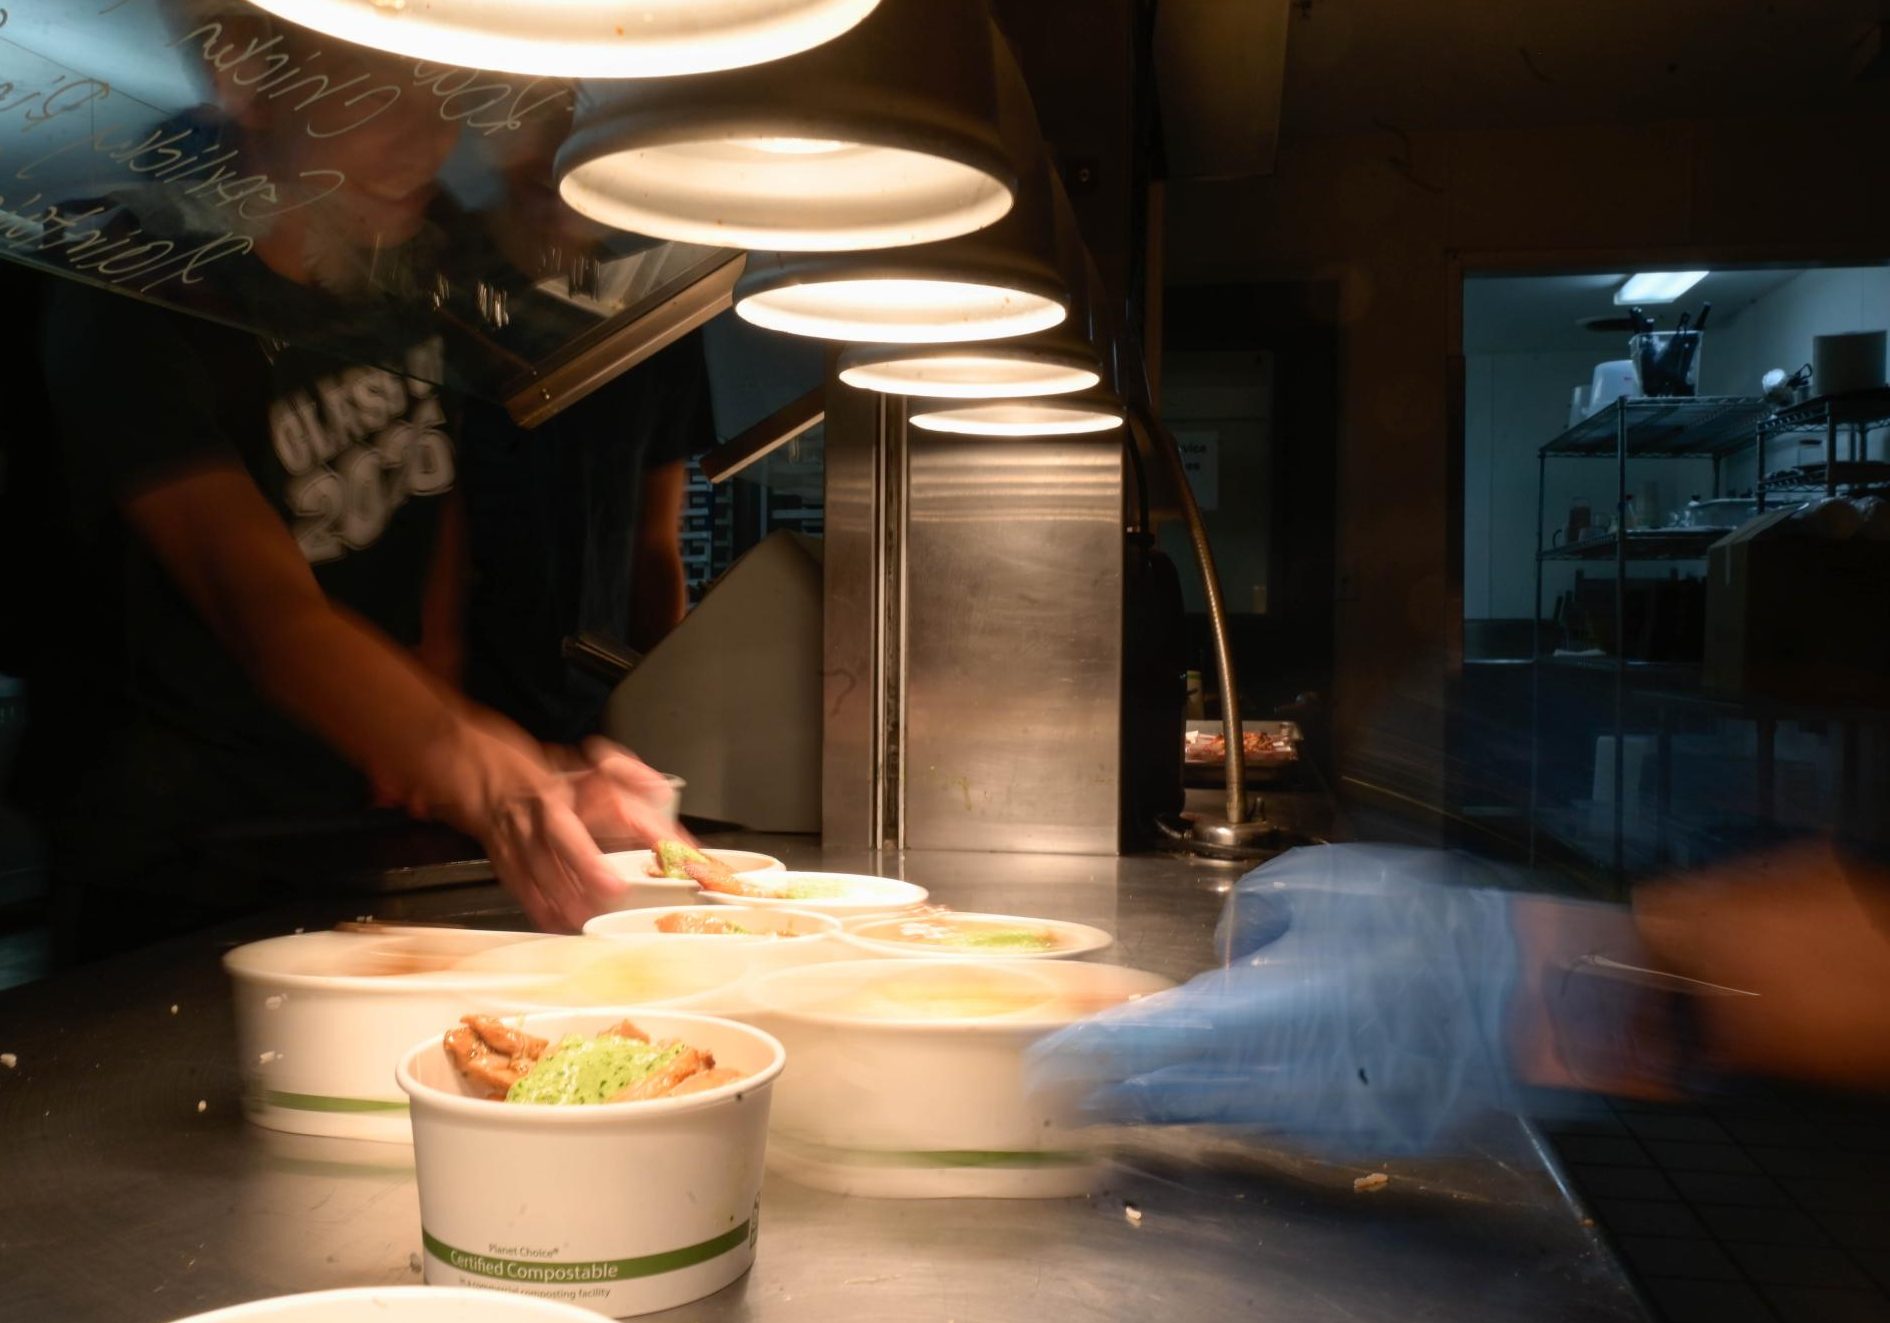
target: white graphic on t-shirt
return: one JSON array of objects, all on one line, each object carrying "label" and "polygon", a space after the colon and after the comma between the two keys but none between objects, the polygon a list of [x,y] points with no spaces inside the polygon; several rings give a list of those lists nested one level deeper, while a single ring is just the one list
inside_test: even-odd
[{"label": "white graphic on t-shirt", "polygon": [[451,490],[455,476],[454,454],[435,386],[444,351],[440,339],[416,346],[408,353],[406,377],[374,366],[353,366],[319,379],[309,388],[289,391],[271,403],[271,437],[277,457],[289,475],[284,497],[295,519],[294,534],[309,563],[326,563],[373,545],[382,536],[394,514],[411,497],[438,496]]}]

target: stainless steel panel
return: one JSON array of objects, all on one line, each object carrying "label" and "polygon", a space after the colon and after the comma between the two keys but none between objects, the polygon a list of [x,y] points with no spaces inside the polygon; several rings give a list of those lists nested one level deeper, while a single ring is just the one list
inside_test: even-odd
[{"label": "stainless steel panel", "polygon": [[914,430],[910,443],[910,487],[906,514],[903,775],[905,844],[912,848],[1113,854],[1118,849],[1121,667],[1123,461],[1119,433],[1094,440],[990,442],[942,439]]},{"label": "stainless steel panel", "polygon": [[[1455,1158],[1395,1163],[1389,1189],[1361,1197],[1350,1183],[1374,1167],[1321,1165],[1205,1130],[1129,1133],[1101,1191],[1087,1200],[903,1202],[839,1198],[768,1177],[756,1267],[738,1284],[665,1317],[714,1323],[1028,1322],[1055,1311],[1084,1319],[1171,1323],[1252,1318],[1313,1323],[1401,1323],[1423,1314],[1465,1323],[1628,1323],[1641,1317],[1622,1275],[1516,1122],[1492,1115]],[[263,1296],[340,1286],[418,1282],[420,1223],[409,1148],[265,1133],[241,1120],[228,986],[216,958],[231,941],[323,925],[360,912],[358,900],[304,907],[0,995],[0,1047],[17,1058],[0,1076],[0,1255],[6,1266],[5,1318],[63,1323],[152,1323]],[[1230,872],[1170,858],[987,857],[824,850],[803,838],[734,837],[716,842],[766,850],[796,865],[906,875],[961,910],[1005,908],[1100,924],[1117,932],[1120,962],[1181,978],[1211,962],[1211,929]],[[381,917],[518,923],[519,916],[496,886],[382,898]]]},{"label": "stainless steel panel", "polygon": [[881,450],[878,438],[879,398],[846,386],[835,378],[828,381],[825,447],[825,628],[823,666],[822,838],[834,848],[867,848],[881,844],[879,756],[883,710],[881,665]]}]

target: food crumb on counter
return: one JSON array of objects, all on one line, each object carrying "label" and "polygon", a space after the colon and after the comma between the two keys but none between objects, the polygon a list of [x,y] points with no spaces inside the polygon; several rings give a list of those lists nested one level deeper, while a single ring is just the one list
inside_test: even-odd
[{"label": "food crumb on counter", "polygon": [[278,1052],[272,1050],[261,1052],[258,1058],[258,1065],[267,1065],[277,1060],[279,1056]]},{"label": "food crumb on counter", "polygon": [[206,1113],[208,1105],[206,1100],[199,1100],[196,1105],[196,1109],[199,1114]]},{"label": "food crumb on counter", "polygon": [[272,1011],[279,1010],[284,1003],[285,1005],[286,998],[280,994],[273,994],[265,999],[265,1009]]},{"label": "food crumb on counter", "polygon": [[1139,1207],[1132,1203],[1124,1203],[1124,1218],[1130,1225],[1139,1227],[1143,1221],[1143,1214]]},{"label": "food crumb on counter", "polygon": [[179,1004],[172,1003],[169,1008],[169,1013],[174,1016],[178,1015],[180,1012],[180,1008]]},{"label": "food crumb on counter", "polygon": [[423,1262],[420,1253],[416,1252],[410,1252],[408,1263],[410,1271],[417,1273],[423,1271]]},{"label": "food crumb on counter", "polygon": [[1385,1173],[1379,1172],[1355,1179],[1353,1186],[1355,1192],[1366,1193],[1378,1191],[1388,1186],[1391,1178]]},{"label": "food crumb on counter", "polygon": [[0,1066],[9,1069],[13,1069],[17,1067],[18,1061],[17,1055],[8,1051],[7,1053],[0,1053]]}]

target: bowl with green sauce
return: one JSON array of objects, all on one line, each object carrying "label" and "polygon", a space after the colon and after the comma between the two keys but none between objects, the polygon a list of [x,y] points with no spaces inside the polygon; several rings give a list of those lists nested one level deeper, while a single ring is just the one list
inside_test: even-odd
[{"label": "bowl with green sauce", "polygon": [[[734,1021],[678,1012],[618,1007],[527,1016],[512,1023],[554,1045],[510,1092],[520,1100],[494,1101],[459,1072],[437,1034],[411,1048],[401,1060],[397,1080],[411,1102],[426,1282],[434,1286],[496,1288],[570,1301],[618,1318],[673,1308],[708,1296],[737,1280],[753,1264],[770,1109],[787,1052],[774,1036]],[[666,1039],[708,1052],[734,1079],[699,1092],[643,1101],[603,1102],[640,1071],[659,1069]],[[650,1036],[649,1045],[613,1038],[606,1032],[627,1018]]]},{"label": "bowl with green sauce", "polygon": [[843,936],[847,945],[864,954],[880,956],[961,959],[1070,959],[1103,951],[1113,945],[1113,937],[1103,930],[1081,924],[1017,916],[943,911],[902,916],[871,916],[846,921]]},{"label": "bowl with green sauce", "polygon": [[919,908],[929,897],[924,888],[896,879],[867,875],[787,870],[779,872],[737,874],[738,892],[705,891],[702,899],[715,904],[761,907],[784,907],[845,918],[864,915],[900,912]]}]

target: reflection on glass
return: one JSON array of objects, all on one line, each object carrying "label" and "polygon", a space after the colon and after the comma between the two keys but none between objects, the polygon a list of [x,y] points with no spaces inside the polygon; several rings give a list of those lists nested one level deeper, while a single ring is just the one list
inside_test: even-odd
[{"label": "reflection on glass", "polygon": [[[702,251],[671,249],[585,221],[560,200],[551,178],[552,158],[571,127],[573,90],[562,80],[474,71],[371,51],[286,23],[240,0],[137,0],[125,3],[24,0],[0,10],[0,255],[238,325],[279,341],[305,345],[500,398],[560,349],[660,291]],[[422,328],[445,335],[437,364],[412,364],[401,350]]]}]

